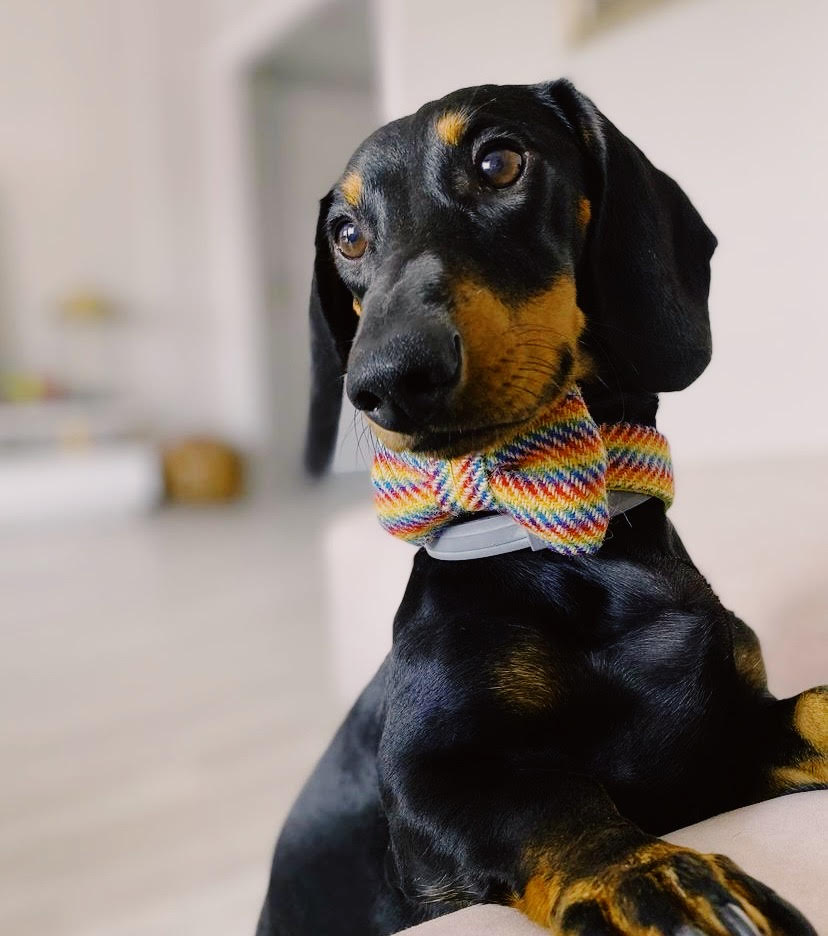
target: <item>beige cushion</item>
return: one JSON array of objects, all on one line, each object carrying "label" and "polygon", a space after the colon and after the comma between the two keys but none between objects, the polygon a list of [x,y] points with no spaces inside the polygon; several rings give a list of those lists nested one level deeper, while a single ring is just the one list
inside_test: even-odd
[{"label": "beige cushion", "polygon": [[[819,933],[828,933],[828,879],[826,875],[826,835],[828,831],[828,791],[816,791],[787,796],[724,814],[666,836],[669,841],[703,851],[727,854],[745,870],[771,887],[801,910],[809,919]],[[501,907],[480,905],[404,931],[422,936],[533,936],[545,932],[516,911]]]}]

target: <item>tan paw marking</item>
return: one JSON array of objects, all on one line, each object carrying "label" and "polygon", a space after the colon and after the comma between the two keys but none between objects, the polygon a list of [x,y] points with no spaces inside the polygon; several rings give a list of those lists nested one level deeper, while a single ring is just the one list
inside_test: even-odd
[{"label": "tan paw marking", "polygon": [[720,856],[702,854],[656,840],[637,849],[607,867],[597,869],[593,875],[573,880],[541,859],[536,872],[529,880],[523,893],[514,897],[510,904],[540,925],[562,934],[587,932],[599,922],[614,927],[614,931],[632,936],[649,936],[683,926],[702,926],[705,932],[723,934],[728,932],[724,920],[728,914],[747,919],[761,936],[774,933],[766,917],[751,904],[740,880],[743,876],[728,860]]}]

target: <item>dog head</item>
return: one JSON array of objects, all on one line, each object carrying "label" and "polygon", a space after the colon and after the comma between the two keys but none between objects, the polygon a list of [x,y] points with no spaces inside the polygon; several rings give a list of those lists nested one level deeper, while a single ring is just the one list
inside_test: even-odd
[{"label": "dog head", "polygon": [[483,448],[513,434],[562,396],[574,381],[600,381],[620,393],[655,393],[685,388],[704,370],[712,354],[707,302],[714,237],[677,184],[658,169],[568,81],[530,86],[483,86],[458,91],[376,131],[353,155],[337,185],[322,199],[317,230],[315,271],[310,304],[313,382],[306,465],[313,474],[325,470],[334,447],[343,380],[349,397],[388,447],[455,456]]}]

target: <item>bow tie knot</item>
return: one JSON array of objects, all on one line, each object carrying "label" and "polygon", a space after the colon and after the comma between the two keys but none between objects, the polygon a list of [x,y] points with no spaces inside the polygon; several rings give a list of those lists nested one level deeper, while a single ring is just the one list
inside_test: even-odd
[{"label": "bow tie knot", "polygon": [[[491,460],[485,453],[451,460],[435,460],[431,464],[430,473],[436,500],[444,514],[456,517],[466,514],[496,509],[496,502],[489,485],[489,476],[492,469]],[[429,472],[429,466],[424,469]]]}]

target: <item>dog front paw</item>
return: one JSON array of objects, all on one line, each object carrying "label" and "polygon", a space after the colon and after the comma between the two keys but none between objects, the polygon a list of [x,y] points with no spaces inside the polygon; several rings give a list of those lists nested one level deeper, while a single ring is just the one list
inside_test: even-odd
[{"label": "dog front paw", "polygon": [[767,887],[749,876],[724,856],[703,854],[657,841],[641,847],[590,876],[568,879],[564,871],[535,874],[515,905],[536,922],[566,936],[707,936],[816,936],[815,930],[797,910]]}]

